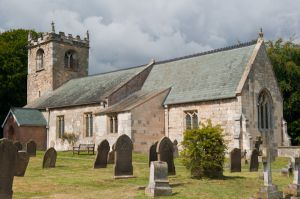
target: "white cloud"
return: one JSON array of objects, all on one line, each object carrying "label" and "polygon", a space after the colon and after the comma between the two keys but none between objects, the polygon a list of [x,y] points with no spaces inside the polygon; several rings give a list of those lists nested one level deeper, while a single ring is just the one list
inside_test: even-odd
[{"label": "white cloud", "polygon": [[50,21],[54,20],[56,24],[56,31],[63,31],[67,33],[84,35],[87,29],[90,31],[91,40],[90,61],[90,74],[94,73],[143,64],[147,63],[152,58],[161,60],[234,44],[238,41],[248,41],[256,38],[259,28],[263,27],[267,39],[275,39],[279,37],[288,38],[299,32],[300,28],[300,6],[297,1],[263,0],[241,1],[233,0],[223,1],[185,0],[168,0],[164,1],[158,0],[147,1],[131,0],[118,1],[114,0],[105,1],[93,0],[88,1],[78,0],[69,1],[63,0],[29,0],[25,1],[11,0],[0,0],[0,31],[15,28],[30,28],[39,31],[50,31]]}]

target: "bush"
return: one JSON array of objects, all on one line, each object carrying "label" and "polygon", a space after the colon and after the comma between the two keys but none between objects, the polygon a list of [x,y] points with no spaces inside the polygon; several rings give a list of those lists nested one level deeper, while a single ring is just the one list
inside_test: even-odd
[{"label": "bush", "polygon": [[218,125],[214,127],[209,119],[206,124],[201,124],[201,127],[197,129],[187,130],[184,134],[184,138],[182,143],[183,149],[181,153],[182,161],[186,168],[190,170],[192,178],[200,178],[205,177],[214,178],[223,176],[223,168],[225,157],[225,153],[226,147],[222,133],[223,129]]}]

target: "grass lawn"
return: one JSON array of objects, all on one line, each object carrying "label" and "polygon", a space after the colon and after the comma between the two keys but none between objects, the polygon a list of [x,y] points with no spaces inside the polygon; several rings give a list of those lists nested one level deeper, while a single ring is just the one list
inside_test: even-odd
[{"label": "grass lawn", "polygon": [[[13,186],[14,198],[59,198],[63,199],[104,198],[147,198],[144,194],[144,190],[139,190],[138,187],[147,185],[149,172],[147,156],[142,154],[134,154],[133,159],[134,174],[137,178],[113,180],[113,165],[108,165],[108,167],[103,169],[92,169],[94,156],[90,155],[74,155],[70,152],[58,152],[56,168],[50,169],[42,169],[42,159],[44,152],[38,152],[36,157],[31,158],[26,172],[24,177],[15,177]],[[196,198],[215,199],[219,198],[226,199],[240,199],[247,198],[257,191],[264,181],[258,178],[259,172],[248,172],[249,165],[243,165],[243,171],[240,173],[230,173],[226,167],[224,174],[226,179],[218,180],[212,180],[206,179],[200,180],[190,179],[189,173],[182,165],[178,159],[175,161],[177,175],[169,177],[170,183],[172,184],[174,196],[162,198]],[[285,186],[292,182],[292,177],[281,177],[279,170],[287,164],[288,159],[282,158],[278,158],[272,166],[274,171],[273,174],[273,180],[274,184],[278,185],[280,190]]]}]

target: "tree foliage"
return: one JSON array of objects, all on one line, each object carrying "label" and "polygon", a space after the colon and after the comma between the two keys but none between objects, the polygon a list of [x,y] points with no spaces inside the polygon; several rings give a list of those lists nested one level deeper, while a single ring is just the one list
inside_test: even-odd
[{"label": "tree foliage", "polygon": [[279,84],[284,100],[283,108],[284,110],[284,117],[288,124],[288,132],[292,139],[292,144],[300,144],[300,46],[296,44],[292,41],[288,41],[284,42],[282,39],[278,39],[278,40],[274,42],[270,41],[266,43],[268,48],[267,49],[269,57],[274,68],[275,73],[278,80]]},{"label": "tree foliage", "polygon": [[223,166],[225,157],[225,153],[226,147],[222,133],[223,129],[219,126],[221,125],[213,126],[209,119],[206,124],[202,123],[200,128],[198,129],[187,130],[184,134],[184,138],[182,143],[183,149],[181,153],[182,161],[186,168],[190,170],[193,178],[212,177],[221,177],[223,174]]},{"label": "tree foliage", "polygon": [[[27,38],[29,30],[17,29],[19,30],[12,30],[0,33],[0,123],[3,122],[8,111],[11,106],[23,106],[26,104],[27,80]],[[2,130],[0,127],[1,131],[0,137],[2,137]],[[36,37],[37,34],[34,31],[33,33]]]}]

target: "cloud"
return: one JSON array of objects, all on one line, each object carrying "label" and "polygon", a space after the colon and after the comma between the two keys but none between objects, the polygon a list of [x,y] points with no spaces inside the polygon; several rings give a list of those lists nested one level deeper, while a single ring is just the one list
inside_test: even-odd
[{"label": "cloud", "polygon": [[225,1],[183,0],[154,0],[150,1],[128,0],[121,1],[113,0],[106,1],[92,0],[88,1],[76,0],[71,1],[61,0],[46,0],[42,1],[34,0],[21,1],[13,0],[0,0],[0,31],[16,28],[28,28],[40,31],[50,31],[50,21],[54,20],[56,24],[56,30],[83,36],[88,28],[90,35],[90,74],[148,63],[152,57],[158,60],[176,57],[234,44],[240,41],[248,41],[256,38],[259,28],[263,27],[267,39],[274,39],[281,37],[288,39],[300,31],[300,13],[297,1],[263,0],[241,1],[231,0]]}]

